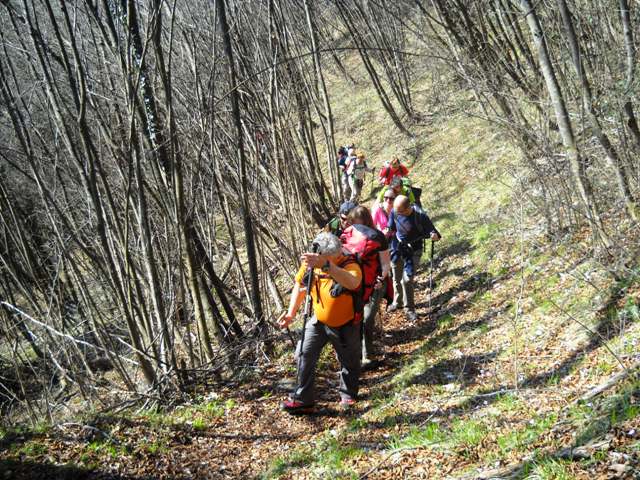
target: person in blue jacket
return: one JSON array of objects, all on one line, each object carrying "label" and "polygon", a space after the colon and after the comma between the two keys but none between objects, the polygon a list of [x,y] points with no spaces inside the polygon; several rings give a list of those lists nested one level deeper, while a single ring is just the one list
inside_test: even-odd
[{"label": "person in blue jacket", "polygon": [[441,236],[426,213],[418,206],[412,205],[408,197],[403,195],[399,195],[394,199],[393,209],[390,214],[388,222],[388,228],[391,234],[391,268],[394,285],[394,300],[386,311],[393,311],[405,306],[407,319],[413,323],[416,319],[413,279],[415,275],[423,249],[424,239],[429,238],[433,241],[439,241]]}]

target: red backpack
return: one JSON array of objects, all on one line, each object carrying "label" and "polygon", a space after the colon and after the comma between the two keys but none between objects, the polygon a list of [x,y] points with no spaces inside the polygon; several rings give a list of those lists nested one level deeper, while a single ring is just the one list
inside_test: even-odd
[{"label": "red backpack", "polygon": [[380,178],[384,178],[385,182],[385,186],[389,184],[391,180],[391,166],[389,162],[387,162],[383,168],[379,176]]},{"label": "red backpack", "polygon": [[362,290],[362,296],[363,304],[367,302],[371,296],[376,282],[376,278],[381,274],[381,267],[379,259],[379,252],[386,250],[388,247],[388,242],[383,233],[376,229],[360,224],[355,224],[345,229],[340,238],[345,249],[355,256],[362,270],[363,275]]}]

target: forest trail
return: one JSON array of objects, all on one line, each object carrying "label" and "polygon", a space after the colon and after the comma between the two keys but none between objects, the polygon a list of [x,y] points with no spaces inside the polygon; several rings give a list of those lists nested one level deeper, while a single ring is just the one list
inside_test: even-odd
[{"label": "forest trail", "polygon": [[[526,478],[529,472],[561,471],[570,476],[543,476],[534,478],[591,478],[607,478],[617,468],[621,478],[630,478],[638,465],[638,419],[627,410],[635,401],[635,386],[628,387],[612,406],[576,405],[572,401],[609,376],[609,369],[596,379],[584,372],[603,370],[600,340],[569,341],[567,322],[559,322],[555,331],[533,332],[521,325],[514,334],[538,340],[522,341],[515,356],[512,350],[514,332],[511,315],[521,282],[517,265],[497,276],[484,270],[474,254],[474,239],[443,232],[444,240],[436,245],[433,279],[435,283],[429,311],[429,264],[427,258],[417,279],[416,298],[418,321],[410,325],[400,312],[382,315],[384,361],[362,376],[361,397],[355,409],[345,414],[338,410],[336,384],[337,363],[330,348],[325,349],[318,368],[317,387],[320,409],[314,415],[292,416],[280,411],[279,405],[289,391],[295,371],[291,350],[259,367],[251,379],[201,392],[198,403],[183,405],[168,413],[148,412],[92,418],[92,422],[62,425],[51,431],[15,438],[4,454],[5,478],[88,478],[92,479],[199,478]],[[582,461],[567,461],[566,448],[575,445],[583,446]],[[586,420],[610,418],[615,411],[618,419],[595,427]],[[436,224],[452,214],[435,209],[432,216]],[[519,380],[518,390],[514,389],[515,374]],[[535,282],[529,281],[534,295]]]},{"label": "forest trail", "polygon": [[[278,409],[296,373],[291,344],[283,333],[275,354],[245,368],[237,383],[201,385],[184,403],[165,411],[134,410],[110,414],[87,413],[87,417],[40,431],[36,429],[4,435],[0,450],[1,479],[77,479],[368,478],[611,478],[631,478],[639,464],[638,380],[627,380],[589,403],[574,401],[621,370],[608,348],[628,367],[637,363],[640,331],[636,308],[640,294],[639,282],[617,283],[579,248],[542,242],[535,222],[525,221],[508,183],[509,152],[481,122],[472,121],[462,111],[424,128],[419,142],[405,147],[421,160],[414,162],[411,177],[424,189],[423,203],[444,238],[435,245],[434,286],[429,310],[429,252],[424,253],[416,290],[418,321],[410,325],[399,311],[382,316],[384,362],[362,376],[360,401],[348,415],[338,411],[336,381],[337,364],[330,348],[325,348],[317,370],[320,411],[310,416],[291,416]],[[365,152],[379,152],[384,136],[371,133]],[[573,320],[579,318],[592,334]],[[451,176],[452,168],[466,174]],[[575,450],[575,459],[566,458]]]},{"label": "forest trail", "polygon": [[[0,479],[397,479],[640,479],[640,129],[638,125],[637,2],[377,1],[52,2],[1,0],[0,19]],[[382,323],[383,363],[363,375],[361,397],[350,413],[338,412],[335,356],[327,347],[317,368],[320,412],[296,418],[279,411],[296,371],[288,335],[274,326],[304,246],[338,208],[340,194],[336,147],[353,144],[376,171],[395,156],[408,167],[411,184],[422,189],[422,203],[443,237],[436,249],[435,288],[428,297],[428,261],[418,279],[418,320],[409,324],[400,312],[385,316]],[[376,179],[365,178],[363,193],[370,194]]]},{"label": "forest trail", "polygon": [[[364,419],[368,411],[378,409],[393,387],[393,380],[403,367],[418,350],[443,341],[444,335],[434,336],[441,314],[437,312],[460,293],[446,266],[465,261],[464,252],[455,253],[444,259],[437,253],[434,275],[436,286],[432,300],[432,312],[428,308],[429,262],[425,262],[416,283],[416,300],[418,319],[414,324],[408,323],[401,312],[380,315],[383,331],[378,344],[383,352],[382,360],[362,375],[360,399],[355,408],[346,414],[339,411],[336,384],[337,363],[328,346],[324,351],[317,374],[318,411],[311,415],[292,416],[280,410],[279,405],[288,393],[295,371],[291,351],[275,363],[264,366],[254,382],[226,387],[204,397],[201,405],[193,409],[187,406],[180,407],[172,413],[101,417],[93,423],[94,431],[89,431],[78,424],[63,426],[56,432],[44,434],[38,439],[40,447],[55,464],[76,464],[82,462],[96,467],[93,472],[74,471],[74,479],[79,474],[86,478],[249,478],[282,474],[287,478],[302,478],[306,474],[293,470],[314,452],[305,450],[309,445],[331,443],[332,439],[354,436],[352,447],[370,452],[358,461],[363,469],[380,460],[391,438],[397,431],[388,420],[370,422]],[[437,416],[441,406],[426,397],[418,410],[415,404],[397,417],[398,424],[418,426]],[[42,466],[16,465],[12,475],[23,478],[65,478],[67,470],[40,470]],[[448,367],[444,364],[433,369],[420,381],[441,383],[438,379],[448,379]],[[363,436],[353,430],[354,426],[365,423],[372,429]],[[86,444],[95,445],[92,451],[87,451]],[[110,456],[114,457],[107,467],[105,460]],[[411,404],[411,397],[401,401]]]}]

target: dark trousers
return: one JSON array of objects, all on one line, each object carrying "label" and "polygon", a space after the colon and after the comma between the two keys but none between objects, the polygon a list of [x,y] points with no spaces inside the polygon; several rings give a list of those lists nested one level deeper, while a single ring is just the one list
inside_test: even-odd
[{"label": "dark trousers", "polygon": [[375,331],[375,322],[381,301],[385,293],[386,287],[386,282],[380,289],[374,289],[372,294],[364,308],[362,335],[362,359],[368,359],[375,354],[373,342]]},{"label": "dark trousers", "polygon": [[304,339],[298,359],[297,386],[293,394],[293,398],[305,404],[312,404],[316,401],[314,388],[315,380],[315,369],[321,352],[326,343],[330,342],[335,349],[341,369],[339,375],[340,382],[339,389],[341,399],[357,398],[360,369],[361,346],[360,341],[360,325],[355,325],[351,322],[341,327],[330,327],[318,321],[314,314],[306,325]]}]

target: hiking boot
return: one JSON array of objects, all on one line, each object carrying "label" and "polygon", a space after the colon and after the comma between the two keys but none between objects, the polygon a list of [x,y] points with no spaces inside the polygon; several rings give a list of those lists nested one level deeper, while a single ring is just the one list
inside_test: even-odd
[{"label": "hiking boot", "polygon": [[281,409],[286,412],[290,414],[306,414],[313,413],[314,409],[314,404],[305,404],[297,400],[290,399],[281,403]]},{"label": "hiking boot", "polygon": [[380,362],[379,360],[375,359],[368,358],[364,358],[361,362],[361,371],[367,371],[372,370],[377,367]]},{"label": "hiking boot", "polygon": [[402,306],[395,303],[391,303],[387,308],[387,312],[393,312],[398,310],[403,307]]},{"label": "hiking boot", "polygon": [[339,407],[343,412],[347,412],[353,409],[356,403],[356,400],[352,398],[342,398],[339,403]]},{"label": "hiking boot", "polygon": [[407,321],[411,323],[415,323],[417,320],[417,315],[415,311],[416,310],[407,310],[405,313]]}]

